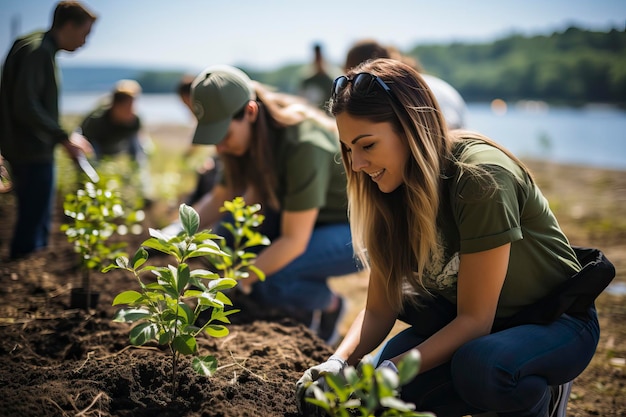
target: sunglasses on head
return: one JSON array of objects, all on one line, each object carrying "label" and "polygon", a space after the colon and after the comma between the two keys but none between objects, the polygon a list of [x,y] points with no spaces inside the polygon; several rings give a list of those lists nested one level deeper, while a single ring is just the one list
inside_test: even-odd
[{"label": "sunglasses on head", "polygon": [[350,78],[344,75],[336,78],[333,83],[331,94],[331,98],[333,99],[349,86],[352,83],[352,92],[362,96],[366,96],[371,92],[375,84],[381,87],[389,97],[399,103],[399,101],[389,86],[380,78],[374,74],[366,73],[359,73]]}]

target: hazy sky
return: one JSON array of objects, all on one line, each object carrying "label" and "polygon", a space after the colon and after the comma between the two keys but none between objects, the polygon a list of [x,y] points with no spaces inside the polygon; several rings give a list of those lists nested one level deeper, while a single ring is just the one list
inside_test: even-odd
[{"label": "hazy sky", "polygon": [[[313,42],[321,42],[326,60],[341,66],[347,51],[354,41],[367,37],[405,49],[420,43],[458,41],[487,41],[514,33],[529,34],[546,34],[575,25],[593,30],[623,29],[626,22],[626,0],[475,0],[390,0],[370,1],[317,0],[313,1],[281,0],[89,0],[84,2],[100,16],[86,46],[73,54],[60,53],[59,60],[64,64],[122,64],[196,70],[215,64],[245,65],[257,69],[273,69],[288,63],[311,62]],[[48,27],[56,0],[0,0],[0,51],[3,61],[13,41],[14,35]]]}]

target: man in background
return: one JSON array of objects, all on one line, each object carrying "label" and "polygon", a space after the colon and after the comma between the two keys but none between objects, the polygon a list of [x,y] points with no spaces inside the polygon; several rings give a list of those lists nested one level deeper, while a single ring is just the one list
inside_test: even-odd
[{"label": "man in background", "polygon": [[61,127],[59,117],[59,90],[57,75],[56,53],[61,49],[72,53],[84,45],[97,17],[82,4],[76,1],[61,1],[55,7],[51,27],[46,31],[37,31],[17,38],[5,59],[0,86],[0,150],[4,158],[9,162],[16,199],[17,218],[10,248],[10,259],[17,259],[47,246],[51,222],[55,183],[54,152],[56,145],[61,144],[75,161],[84,153],[90,153],[92,149],[89,143],[83,136],[76,133],[69,134]]},{"label": "man in background", "polygon": [[325,63],[322,52],[322,48],[320,44],[314,44],[313,50],[314,52],[314,58],[312,68],[312,73],[301,81],[299,95],[305,98],[310,103],[324,110],[327,102],[330,97],[333,79],[328,73],[325,67]]},{"label": "man in background", "polygon": [[141,119],[137,113],[135,104],[142,91],[140,84],[136,80],[122,79],[116,83],[107,101],[98,105],[85,117],[80,126],[81,132],[92,145],[98,160],[115,157],[119,155],[128,155],[135,168],[133,173],[139,181],[144,202],[148,203],[152,197],[152,188],[149,163],[146,149],[150,149],[152,144],[149,137],[142,127]]}]

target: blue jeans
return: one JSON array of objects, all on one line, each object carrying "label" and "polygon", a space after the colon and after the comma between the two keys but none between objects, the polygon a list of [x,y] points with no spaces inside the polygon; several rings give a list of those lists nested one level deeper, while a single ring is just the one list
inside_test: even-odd
[{"label": "blue jeans", "polygon": [[10,258],[16,258],[21,257],[47,246],[51,225],[51,216],[54,199],[55,171],[54,162],[40,162],[42,163],[11,164],[11,171],[17,202],[17,217],[10,249]]},{"label": "blue jeans", "polygon": [[[586,318],[576,318],[565,314],[555,321],[547,325],[525,324],[500,331],[470,341],[458,349],[449,362],[418,375],[414,380],[402,388],[401,397],[406,401],[416,404],[417,410],[434,412],[439,417],[455,417],[489,411],[498,413],[499,417],[541,417],[546,416],[550,398],[549,386],[562,384],[572,380],[584,370],[593,357],[599,338],[599,326],[595,307],[591,306]],[[378,354],[377,363],[396,356],[416,346],[453,319],[456,314],[456,306],[439,297],[425,301],[423,309],[407,307],[400,319],[412,325],[388,341]]]},{"label": "blue jeans", "polygon": [[[311,311],[328,307],[332,300],[333,293],[326,283],[329,277],[353,273],[357,271],[357,264],[354,258],[349,223],[338,223],[316,226],[313,232],[305,252],[283,268],[274,274],[266,277],[265,281],[254,283],[251,297],[260,303],[291,310],[304,311]],[[280,213],[263,213],[266,217],[259,231],[272,240],[279,236],[280,220]],[[229,233],[221,226],[216,229],[215,233],[224,237],[228,245],[233,244],[228,240]],[[260,246],[251,251],[260,252],[265,246]],[[223,221],[230,221],[228,215]]]}]

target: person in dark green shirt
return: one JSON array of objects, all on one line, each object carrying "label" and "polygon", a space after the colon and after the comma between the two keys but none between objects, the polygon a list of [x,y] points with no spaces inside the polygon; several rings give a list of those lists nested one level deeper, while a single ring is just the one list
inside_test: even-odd
[{"label": "person in dark green shirt", "polygon": [[266,219],[261,230],[271,241],[270,245],[261,249],[255,265],[267,275],[263,283],[254,274],[238,283],[241,289],[262,304],[280,307],[295,314],[308,311],[307,320],[322,339],[332,344],[338,335],[336,329],[345,308],[343,299],[331,291],[327,283],[329,277],[357,272],[350,241],[350,230],[347,218],[346,177],[339,159],[335,122],[321,110],[305,102],[302,98],[277,92],[253,81],[240,69],[220,64],[206,69],[192,82],[191,105],[198,121],[193,140],[194,144],[215,145],[223,168],[217,183],[210,194],[196,205],[203,225],[212,227],[222,220],[220,209],[224,202],[241,195],[248,204],[260,203]]},{"label": "person in dark green shirt", "polygon": [[417,410],[433,412],[438,416],[461,416],[491,412],[512,417],[564,416],[572,380],[584,370],[594,355],[599,338],[598,318],[591,299],[577,312],[567,310],[539,323],[527,317],[510,326],[501,326],[502,321],[548,298],[581,270],[579,260],[528,169],[516,156],[482,134],[449,127],[427,81],[410,65],[395,59],[373,59],[353,68],[334,82],[329,108],[337,121],[344,165],[347,173],[350,222],[355,252],[370,272],[366,305],[332,356],[327,361],[308,369],[296,384],[296,397],[302,409],[309,404],[304,399],[314,394],[311,384],[324,389],[323,374],[340,374],[346,365],[355,365],[384,341],[398,319],[410,325],[383,344],[373,364],[397,373],[396,364],[410,351],[416,350],[422,358],[418,375],[401,389],[401,398],[415,405]]},{"label": "person in dark green shirt", "polygon": [[0,87],[0,153],[9,162],[14,189],[17,199],[17,219],[10,249],[10,258],[22,257],[47,246],[50,227],[54,190],[54,148],[60,143],[75,161],[81,154],[93,152],[85,137],[76,133],[70,134],[60,126],[58,100],[59,87],[56,60],[56,53],[61,49],[72,53],[84,45],[97,16],[77,1],[61,1],[55,6],[51,28],[47,31],[31,33],[16,39],[4,62]]},{"label": "person in dark green shirt", "polygon": [[325,66],[324,58],[322,52],[322,46],[316,43],[313,48],[314,53],[314,57],[311,74],[307,75],[300,83],[299,88],[299,95],[305,98],[310,103],[324,110],[330,95],[333,78],[329,75]]},{"label": "person in dark green shirt", "polygon": [[100,104],[85,117],[80,126],[81,132],[93,146],[96,156],[98,160],[113,158],[119,155],[128,155],[136,168],[135,173],[140,184],[142,197],[148,202],[152,195],[150,170],[148,158],[145,148],[150,144],[148,135],[142,129],[141,119],[136,111],[135,104],[141,93],[141,85],[135,80],[124,79],[118,81],[112,91],[108,100]]}]

